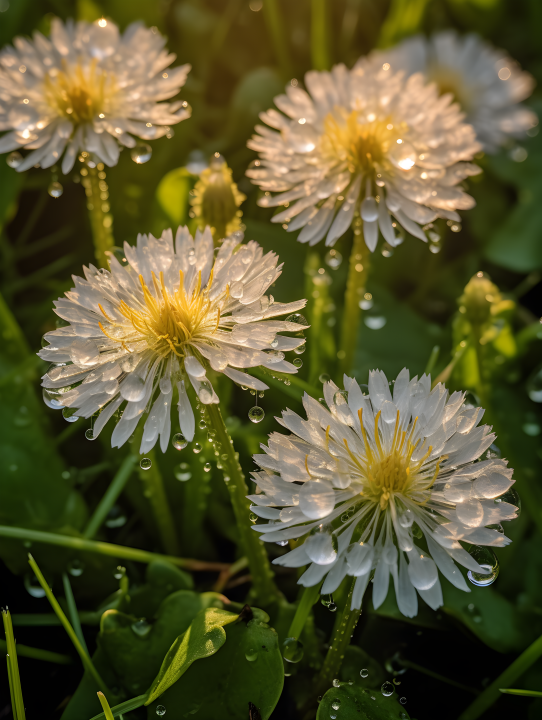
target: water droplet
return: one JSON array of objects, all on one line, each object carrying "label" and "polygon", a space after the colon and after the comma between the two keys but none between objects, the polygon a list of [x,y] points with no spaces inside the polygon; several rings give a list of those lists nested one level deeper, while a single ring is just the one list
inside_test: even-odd
[{"label": "water droplet", "polygon": [[23,156],[17,151],[13,151],[7,156],[6,161],[7,165],[12,168],[15,169],[21,164],[23,160]]},{"label": "water droplet", "polygon": [[283,547],[287,546],[289,543],[289,541],[288,540],[285,540],[281,541],[276,541],[276,545]]},{"label": "water droplet", "polygon": [[109,511],[107,515],[105,522],[106,527],[111,528],[116,528],[124,526],[127,520],[127,518],[122,509],[119,505],[113,505]]},{"label": "water droplet", "polygon": [[321,598],[321,604],[325,607],[329,608],[330,604],[333,602],[333,598],[331,594],[327,595],[322,595]]},{"label": "water droplet", "polygon": [[192,446],[193,451],[195,454],[199,454],[201,452],[202,448],[202,446],[198,443],[194,443],[193,448]]},{"label": "water droplet", "polygon": [[150,469],[152,466],[152,462],[150,458],[142,458],[140,462],[140,468],[145,471]]},{"label": "water droplet", "polygon": [[69,574],[74,577],[78,577],[82,575],[83,571],[84,571],[85,565],[82,561],[76,558],[72,560],[68,563],[67,568]]},{"label": "water droplet", "polygon": [[138,164],[143,164],[147,162],[151,158],[152,154],[152,150],[151,146],[145,143],[141,143],[132,148],[130,154],[133,161]]},{"label": "water droplet", "polygon": [[185,482],[191,479],[192,475],[188,463],[180,463],[174,470],[174,474],[177,480],[182,481],[180,482]]},{"label": "water droplet", "polygon": [[206,472],[210,472],[212,468],[212,467],[211,463],[207,462],[206,462],[203,467],[203,470]]},{"label": "water droplet", "polygon": [[299,369],[300,368],[303,366],[303,361],[300,359],[302,358],[294,358],[292,363],[295,367]]},{"label": "water droplet", "polygon": [[408,716],[405,712],[401,712],[399,716],[400,718],[400,720],[408,720]]},{"label": "water droplet", "polygon": [[36,576],[32,573],[27,573],[24,577],[24,584],[25,588],[30,595],[35,598],[42,598],[46,595],[45,591],[41,586]]},{"label": "water droplet", "polygon": [[348,392],[344,390],[340,390],[336,392],[334,396],[333,401],[337,406],[343,406],[348,404]]},{"label": "water droplet", "polygon": [[394,692],[394,687],[392,683],[388,681],[387,681],[382,684],[381,689],[382,695],[386,696],[387,697],[391,696]]},{"label": "water droplet", "polygon": [[441,247],[440,243],[430,243],[429,246],[430,253],[437,254],[441,251]]},{"label": "water droplet", "polygon": [[299,663],[303,656],[304,652],[302,643],[296,637],[289,637],[284,640],[282,647],[282,655],[285,660],[290,663]]},{"label": "water droplet", "polygon": [[363,678],[367,678],[369,674],[368,669],[364,668],[360,670],[360,676]]},{"label": "water droplet", "polygon": [[321,373],[319,377],[319,382],[323,383],[322,384],[329,381],[330,380],[330,376],[328,374],[324,373]]},{"label": "water droplet", "polygon": [[248,416],[250,420],[254,423],[258,423],[262,421],[265,417],[265,413],[263,409],[258,406],[253,406],[248,412]]},{"label": "water droplet", "polygon": [[166,710],[165,706],[161,705],[158,705],[156,708],[156,713],[157,715],[162,716],[166,713]]},{"label": "water droplet", "polygon": [[336,699],[332,702],[331,706],[333,709],[334,710],[339,710],[341,703],[342,702],[338,699]]},{"label": "water droplet", "polygon": [[534,402],[538,403],[542,403],[542,365],[540,365],[532,372],[527,381],[526,387],[529,398]]},{"label": "water droplet", "polygon": [[338,678],[334,678],[332,682],[333,687],[340,687],[340,680]]},{"label": "water droplet", "polygon": [[71,423],[75,422],[80,419],[79,418],[75,413],[76,413],[76,408],[72,408],[64,407],[62,411],[63,416],[66,421]]},{"label": "water droplet", "polygon": [[114,578],[118,580],[121,580],[126,574],[126,568],[122,566],[118,565],[113,574]]},{"label": "water droplet", "polygon": [[531,437],[536,437],[540,434],[541,430],[540,425],[536,422],[527,422],[522,425],[522,429],[524,433]]},{"label": "water droplet", "polygon": [[325,256],[324,260],[327,265],[332,269],[337,269],[341,264],[343,259],[341,253],[335,249],[331,249]]},{"label": "water droplet", "polygon": [[199,423],[198,424],[200,429],[205,430],[207,426],[205,419],[201,419]]},{"label": "water droplet", "polygon": [[465,608],[466,612],[471,616],[474,622],[478,624],[482,622],[483,620],[482,616],[478,607],[473,603],[469,603]]},{"label": "water droplet", "polygon": [[414,520],[414,516],[411,510],[407,508],[399,517],[399,523],[403,528],[407,528],[412,526]]},{"label": "water droplet", "polygon": [[378,330],[383,328],[386,324],[387,320],[385,316],[379,315],[366,315],[364,318],[364,322],[367,327],[373,330]]},{"label": "water droplet", "polygon": [[182,433],[176,433],[172,439],[172,444],[175,449],[179,451],[183,449],[188,445],[188,441],[187,441]]},{"label": "water droplet", "polygon": [[142,618],[131,624],[131,630],[139,637],[145,637],[149,634],[152,629],[152,625],[144,618]]},{"label": "water droplet", "polygon": [[54,181],[49,184],[48,191],[49,195],[54,198],[58,198],[63,195],[64,189],[62,184],[57,181]]},{"label": "water droplet", "polygon": [[[399,701],[400,703],[404,705],[407,701],[406,697],[401,697]],[[404,713],[401,714],[404,715]]]},{"label": "water droplet", "polygon": [[258,655],[257,649],[251,648],[250,648],[245,652],[245,657],[248,662],[253,662],[257,659]]},{"label": "water droplet", "polygon": [[286,322],[296,323],[297,324],[304,326],[308,326],[309,324],[304,316],[299,313],[295,313],[286,317]]},{"label": "water droplet", "polygon": [[328,610],[333,613],[337,611],[337,607],[339,607],[333,602],[328,606]]},{"label": "water droplet", "polygon": [[249,516],[250,521],[253,523],[254,523],[258,520],[258,516],[253,513],[252,512]]},{"label": "water droplet", "polygon": [[87,440],[92,441],[96,439],[96,436],[95,436],[92,428],[88,428],[85,432],[85,437]]},{"label": "water droplet", "polygon": [[468,553],[476,560],[484,571],[480,573],[469,570],[467,576],[470,582],[474,585],[482,587],[491,585],[497,579],[499,572],[499,564],[495,554],[489,547],[481,546],[474,546]]}]

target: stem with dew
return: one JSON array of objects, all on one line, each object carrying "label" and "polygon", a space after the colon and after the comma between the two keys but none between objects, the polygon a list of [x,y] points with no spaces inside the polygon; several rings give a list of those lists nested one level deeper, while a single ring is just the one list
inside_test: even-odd
[{"label": "stem with dew", "polygon": [[221,444],[221,461],[225,478],[229,478],[227,484],[236,520],[239,535],[241,551],[247,558],[253,582],[253,593],[258,602],[266,607],[279,598],[279,594],[274,582],[271,568],[268,556],[263,544],[251,526],[250,519],[250,502],[246,497],[249,491],[231,439],[228,432],[217,404],[209,404],[207,408],[211,426],[216,433],[216,442]]},{"label": "stem with dew", "polygon": [[356,578],[354,578],[349,592],[340,618],[335,628],[331,643],[317,681],[317,695],[323,695],[332,684],[333,679],[337,677],[343,661],[344,655],[361,614],[361,609],[357,610],[351,610],[351,601]]},{"label": "stem with dew", "polygon": [[83,152],[80,158],[84,164],[80,171],[82,178],[82,182],[87,198],[87,205],[95,250],[95,256],[99,267],[108,268],[108,259],[106,253],[114,247],[114,241],[112,229],[113,219],[110,213],[109,195],[104,164],[100,163],[96,164],[89,158],[88,153]]},{"label": "stem with dew", "polygon": [[355,227],[353,245],[350,258],[347,284],[344,301],[340,347],[339,354],[341,374],[351,372],[354,358],[361,317],[361,308],[359,304],[365,293],[369,271],[371,254],[364,241],[362,225]]}]

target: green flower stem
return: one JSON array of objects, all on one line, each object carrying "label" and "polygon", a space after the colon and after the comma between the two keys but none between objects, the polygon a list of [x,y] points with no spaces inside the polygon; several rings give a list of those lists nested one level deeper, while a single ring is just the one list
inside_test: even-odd
[{"label": "green flower stem", "polygon": [[430,0],[392,0],[388,14],[382,26],[378,42],[378,47],[382,48],[389,47],[404,37],[413,34],[420,28],[428,1]]},{"label": "green flower stem", "polygon": [[[38,648],[31,647],[17,643],[17,653],[21,656],[53,663],[67,665],[72,663],[72,659],[70,656]],[[4,653],[8,652],[8,647],[6,641],[0,639],[0,653]]]},{"label": "green flower stem", "polygon": [[111,250],[114,245],[112,227],[113,219],[110,213],[109,196],[104,166],[101,162],[96,167],[91,167],[87,158],[87,153],[82,154],[86,161],[81,169],[82,182],[87,198],[87,206],[94,243],[96,260],[99,267],[108,268],[108,259],[105,253]]},{"label": "green flower stem", "polygon": [[225,425],[218,404],[209,404],[207,409],[212,427],[216,433],[216,441],[222,445],[221,455],[226,455],[227,459],[221,458],[225,478],[229,477],[227,484],[238,528],[240,549],[247,559],[253,582],[253,593],[257,602],[264,606],[268,606],[279,598],[279,593],[275,585],[269,559],[263,543],[252,528],[250,520],[250,502],[246,497],[249,491],[233,445]]},{"label": "green flower stem", "polygon": [[96,669],[90,657],[82,645],[73,628],[52,592],[38,566],[32,556],[28,554],[29,562],[54,611],[59,618],[70,639],[81,659],[83,665],[89,674],[93,677],[99,688],[107,689],[107,686]]},{"label": "green flower stem", "polygon": [[292,78],[293,70],[290,51],[287,42],[288,35],[277,0],[265,0],[263,4],[263,15],[270,34],[275,53],[276,59],[280,66],[281,72],[283,79],[288,80]]},{"label": "green flower stem", "polygon": [[493,705],[500,696],[501,688],[505,688],[511,685],[517,680],[542,656],[542,635],[534,642],[502,673],[485,689],[463,713],[459,716],[458,720],[475,720],[481,716],[485,711]]},{"label": "green flower stem", "polygon": [[112,481],[109,487],[101,499],[89,521],[83,533],[83,537],[92,540],[102,525],[107,515],[124,488],[131,475],[136,463],[137,459],[133,454],[129,454],[124,460]]},{"label": "green flower stem", "polygon": [[[313,398],[318,399],[322,394],[321,390],[309,384],[294,374],[275,373],[271,369],[262,367],[247,369],[248,373],[281,391],[285,394],[299,401],[305,392]],[[288,381],[289,385],[284,385],[284,380]]]},{"label": "green flower stem", "polygon": [[338,622],[335,627],[331,643],[317,681],[317,695],[323,695],[332,684],[333,679],[337,677],[344,658],[345,651],[350,642],[350,640],[361,614],[361,610],[350,610],[352,595],[356,579],[354,578],[341,615]]},{"label": "green flower stem", "polygon": [[60,546],[75,550],[94,552],[102,555],[145,563],[149,563],[155,560],[167,561],[177,566],[190,571],[216,571],[220,572],[227,569],[231,566],[226,563],[201,561],[193,559],[187,559],[104,542],[99,542],[78,537],[51,533],[23,528],[0,525],[0,537],[8,537],[24,541],[36,542]]},{"label": "green flower stem", "polygon": [[72,627],[82,647],[88,656],[90,655],[83,634],[80,620],[71,586],[67,573],[63,572],[62,575],[63,584],[68,612]]},{"label": "green flower stem", "polygon": [[15,640],[9,611],[2,609],[2,616],[6,638],[7,652],[7,666],[12,709],[14,720],[25,720],[25,712],[18,665],[16,644]]},{"label": "green flower stem", "polygon": [[[150,469],[143,470],[140,466],[138,470],[139,477],[144,486],[144,495],[148,499],[152,509],[163,548],[170,555],[179,555],[179,545],[174,522],[166,494],[162,477],[158,464],[155,451],[151,450],[145,455],[152,463]],[[141,434],[139,434],[134,442],[139,446]]]},{"label": "green flower stem", "polygon": [[329,70],[331,66],[330,47],[330,36],[329,32],[330,26],[329,9],[327,5],[327,0],[311,0],[311,59],[313,68],[317,70]]},{"label": "green flower stem", "polygon": [[304,588],[302,592],[297,606],[296,611],[288,632],[288,637],[292,637],[299,639],[313,606],[317,601],[320,594],[320,584],[314,586]]},{"label": "green flower stem", "polygon": [[363,229],[361,225],[355,229],[360,234],[354,234],[354,240],[350,260],[348,277],[343,310],[340,348],[338,356],[341,361],[341,374],[351,372],[353,364],[361,315],[361,310],[359,303],[362,299],[365,292],[370,264],[370,252],[365,243],[363,235]]}]

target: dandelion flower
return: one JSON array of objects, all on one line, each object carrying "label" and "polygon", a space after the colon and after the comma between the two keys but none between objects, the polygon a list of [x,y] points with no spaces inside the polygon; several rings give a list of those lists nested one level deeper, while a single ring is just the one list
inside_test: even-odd
[{"label": "dandelion flower", "polygon": [[264,454],[254,456],[262,471],[253,474],[262,494],[251,495],[252,511],[270,522],[253,526],[265,541],[280,542],[305,537],[305,542],[273,562],[288,567],[309,566],[298,582],[306,587],[322,583],[321,594],[333,593],[347,574],[356,578],[351,608],[360,608],[364,592],[374,572],[373,602],[376,609],[386,599],[391,575],[399,608],[408,618],[417,614],[417,593],[434,609],[443,604],[438,570],[455,586],[468,592],[467,585],[455,562],[475,573],[488,573],[461,545],[461,540],[475,545],[502,546],[510,542],[502,533],[487,527],[515,517],[517,507],[498,499],[512,486],[512,471],[504,460],[489,456],[482,459],[495,437],[488,426],[479,425],[484,410],[465,403],[465,395],[457,391],[450,396],[441,383],[432,390],[429,376],[410,379],[406,368],[396,378],[392,392],[383,371],[370,372],[368,394],[364,394],[355,380],[345,376],[345,392],[330,381],[323,386],[328,409],[306,394],[304,404],[308,421],[287,409],[279,421],[292,435],[272,434]]},{"label": "dandelion flower", "polygon": [[183,85],[190,69],[190,65],[168,68],[176,57],[164,48],[165,40],[155,28],[147,29],[139,23],[133,23],[121,35],[116,24],[102,18],[94,23],[69,21],[65,23],[56,18],[52,21],[50,39],[36,31],[32,40],[18,37],[0,52],[0,130],[8,131],[0,140],[0,153],[24,148],[33,151],[23,159],[19,158],[12,164],[19,172],[39,164],[43,169],[56,164],[63,154],[62,172],[69,173],[80,150],[92,153],[105,165],[112,166],[118,162],[120,146],[136,147],[135,136],[147,140],[161,137],[170,131],[170,126],[190,116],[188,104],[182,101],[162,102],[175,96]]},{"label": "dandelion flower", "polygon": [[211,159],[210,166],[202,170],[198,181],[193,189],[190,201],[193,214],[199,227],[203,229],[206,225],[210,226],[214,238],[218,240],[243,229],[241,221],[242,212],[239,208],[247,197],[239,191],[237,185],[233,180],[232,171],[218,152]]},{"label": "dandelion flower", "polygon": [[371,251],[376,247],[379,232],[392,247],[402,242],[396,231],[397,224],[421,240],[428,241],[422,227],[440,217],[459,221],[457,211],[471,208],[475,201],[458,186],[464,178],[478,173],[480,168],[468,162],[480,149],[471,126],[463,123],[459,107],[447,96],[440,97],[436,85],[427,85],[421,73],[405,79],[404,75],[361,60],[351,71],[339,64],[329,72],[310,72],[304,77],[308,92],[298,87],[288,86],[285,94],[274,99],[282,113],[272,109],[259,116],[273,130],[260,125],[247,146],[261,154],[246,173],[265,193],[258,203],[263,206],[287,206],[271,220],[282,223],[289,232],[301,229],[298,240],[313,245],[325,237],[325,245],[333,245],[347,230],[356,216],[361,215],[365,242]]},{"label": "dandelion flower", "polygon": [[110,252],[110,269],[84,268],[85,279],[73,276],[75,287],[55,303],[55,313],[69,324],[44,335],[49,344],[38,353],[41,358],[54,363],[43,378],[44,396],[47,404],[87,418],[99,412],[93,428],[94,438],[113,415],[122,414],[112,434],[112,445],[120,447],[130,438],[142,416],[146,415],[140,452],[150,451],[160,436],[160,446],[165,453],[170,437],[172,401],[177,396],[181,433],[190,441],[194,438],[195,421],[188,390],[191,385],[202,404],[218,403],[219,399],[207,375],[209,369],[225,375],[238,384],[258,390],[267,390],[267,385],[238,369],[262,366],[286,373],[298,372],[294,365],[284,360],[284,352],[303,345],[305,339],[277,334],[283,331],[298,332],[307,326],[299,323],[300,315],[285,321],[274,319],[286,313],[295,313],[305,305],[305,300],[283,304],[264,294],[282,273],[276,254],[265,253],[255,241],[240,245],[242,233],[223,242],[215,258],[212,235],[208,227],[193,238],[186,228],[179,228],[174,243],[172,230],[165,230],[160,239],[139,234],[136,247],[124,243],[125,265]]},{"label": "dandelion flower", "polygon": [[494,152],[511,137],[520,137],[539,122],[536,114],[520,103],[531,95],[534,85],[534,79],[529,73],[522,71],[518,64],[503,51],[495,48],[473,33],[462,37],[451,29],[434,34],[430,39],[420,36],[410,37],[392,49],[375,51],[369,56],[377,67],[387,62],[392,68],[404,70],[408,75],[422,71],[430,81],[436,83],[441,94],[450,93],[460,105],[466,116],[466,120],[473,125],[485,151]]}]

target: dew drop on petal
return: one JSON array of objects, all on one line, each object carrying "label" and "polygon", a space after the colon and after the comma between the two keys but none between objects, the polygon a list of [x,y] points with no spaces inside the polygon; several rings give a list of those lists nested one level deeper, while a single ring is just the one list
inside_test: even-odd
[{"label": "dew drop on petal", "polygon": [[330,483],[317,479],[305,484],[300,488],[299,495],[299,506],[303,513],[310,519],[315,520],[325,517],[332,511],[335,505],[335,492]]},{"label": "dew drop on petal", "polygon": [[265,417],[265,413],[263,409],[258,406],[253,406],[248,412],[248,416],[252,423],[258,423],[262,421]]},{"label": "dew drop on petal", "polygon": [[489,547],[483,546],[475,546],[468,552],[478,563],[482,569],[482,572],[477,572],[470,570],[467,573],[467,577],[472,584],[479,587],[485,587],[494,583],[498,576],[500,568],[496,555]]},{"label": "dew drop on petal", "polygon": [[188,445],[188,441],[187,441],[182,433],[176,433],[172,439],[172,444],[175,449],[179,451],[183,449]]},{"label": "dew drop on petal", "polygon": [[51,197],[56,198],[61,197],[64,191],[62,184],[57,181],[50,182],[48,189],[48,193]]},{"label": "dew drop on petal", "polygon": [[381,689],[382,695],[386,696],[387,697],[391,696],[394,692],[394,687],[392,683],[388,681],[387,681],[382,684]]},{"label": "dew drop on petal", "polygon": [[73,408],[64,407],[62,411],[63,416],[66,421],[71,423],[76,422],[80,418],[75,414],[77,409]]},{"label": "dew drop on petal", "polygon": [[306,319],[302,314],[298,313],[294,313],[286,317],[285,321],[288,322],[295,323],[304,326],[310,325],[309,324]]},{"label": "dew drop on petal", "polygon": [[132,160],[137,164],[143,164],[147,162],[151,158],[152,154],[152,150],[151,146],[145,143],[138,143],[135,147],[131,149],[130,155]]},{"label": "dew drop on petal", "polygon": [[296,637],[289,637],[284,640],[282,647],[282,653],[284,660],[290,663],[299,663],[303,657],[304,651],[303,645]]},{"label": "dew drop on petal", "polygon": [[145,471],[150,469],[152,466],[152,462],[150,458],[142,458],[140,462],[140,468]]}]

